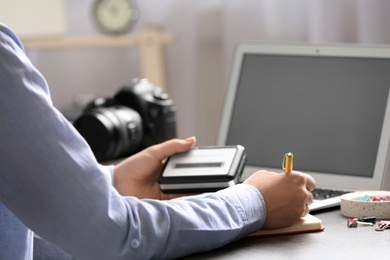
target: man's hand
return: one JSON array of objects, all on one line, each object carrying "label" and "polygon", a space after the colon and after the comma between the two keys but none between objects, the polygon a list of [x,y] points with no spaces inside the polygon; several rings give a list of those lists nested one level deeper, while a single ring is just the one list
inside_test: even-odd
[{"label": "man's hand", "polygon": [[179,194],[165,194],[161,192],[158,182],[163,166],[167,158],[177,153],[185,152],[192,148],[196,141],[195,137],[191,137],[184,140],[177,139],[173,139],[160,144],[149,147],[142,151],[132,156],[115,166],[114,171],[114,186],[122,196],[134,196],[141,199],[143,198],[160,199],[170,199],[183,196]]},{"label": "man's hand", "polygon": [[262,229],[272,229],[290,226],[291,225],[300,218],[307,215],[309,211],[308,207],[313,201],[313,197],[310,191],[314,189],[316,185],[315,180],[309,175],[298,172],[279,173],[281,174],[265,171],[258,171],[248,178],[244,183],[249,184],[257,188],[262,194],[265,201],[267,212],[266,221]]}]

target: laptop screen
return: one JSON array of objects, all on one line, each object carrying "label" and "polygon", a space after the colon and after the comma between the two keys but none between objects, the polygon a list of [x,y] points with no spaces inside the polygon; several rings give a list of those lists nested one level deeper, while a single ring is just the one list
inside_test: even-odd
[{"label": "laptop screen", "polygon": [[243,145],[247,150],[249,170],[266,169],[281,171],[283,157],[286,152],[294,153],[294,170],[312,173],[320,186],[350,189],[369,188],[379,189],[385,170],[389,135],[388,126],[390,113],[386,113],[388,106],[390,79],[390,63],[389,50],[381,49],[355,48],[344,46],[282,45],[257,44],[251,45],[243,44],[237,50],[222,120],[218,143],[222,145]]}]

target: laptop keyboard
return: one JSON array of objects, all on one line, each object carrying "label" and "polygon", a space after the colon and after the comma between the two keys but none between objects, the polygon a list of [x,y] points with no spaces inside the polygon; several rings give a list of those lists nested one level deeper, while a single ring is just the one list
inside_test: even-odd
[{"label": "laptop keyboard", "polygon": [[340,196],[349,192],[345,191],[339,191],[335,190],[321,189],[317,188],[312,191],[314,201],[315,200],[323,200],[328,199],[334,197]]}]

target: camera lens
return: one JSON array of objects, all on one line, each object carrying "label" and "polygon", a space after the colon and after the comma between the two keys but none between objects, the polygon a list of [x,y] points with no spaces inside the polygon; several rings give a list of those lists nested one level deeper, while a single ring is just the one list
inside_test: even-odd
[{"label": "camera lens", "polygon": [[75,127],[88,143],[98,161],[104,161],[117,158],[124,155],[136,152],[142,144],[143,137],[142,122],[141,116],[134,110],[130,108],[122,106],[114,106],[112,107],[102,107],[92,109],[86,112],[73,123]]}]

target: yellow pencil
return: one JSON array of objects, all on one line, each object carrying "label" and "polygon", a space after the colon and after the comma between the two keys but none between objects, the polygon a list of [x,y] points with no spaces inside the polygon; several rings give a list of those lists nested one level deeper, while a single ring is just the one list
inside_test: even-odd
[{"label": "yellow pencil", "polygon": [[293,155],[290,151],[289,153],[286,153],[284,158],[285,164],[283,168],[284,171],[287,172],[291,172],[293,169]]}]

